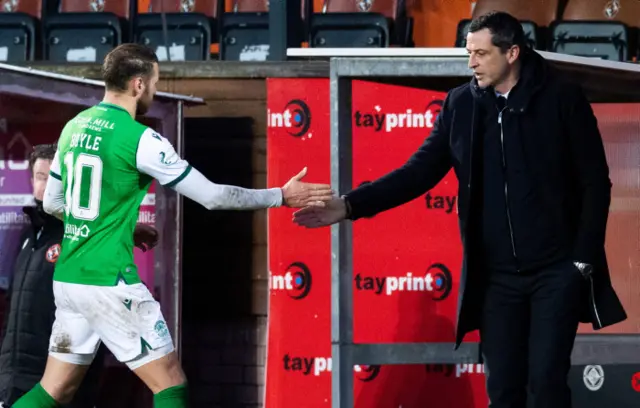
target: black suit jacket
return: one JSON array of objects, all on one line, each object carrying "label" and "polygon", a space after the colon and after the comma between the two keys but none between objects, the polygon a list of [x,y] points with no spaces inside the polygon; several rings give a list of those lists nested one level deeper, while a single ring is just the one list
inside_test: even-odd
[{"label": "black suit jacket", "polygon": [[[611,193],[611,184],[603,145],[592,108],[580,88],[561,79],[537,52],[524,52],[520,80],[509,96],[510,113],[518,118],[505,123],[505,133],[520,135],[527,165],[552,217],[569,220],[574,260],[593,264],[597,267],[593,277],[593,292],[586,285],[582,321],[592,323],[596,330],[624,320],[627,316],[611,285],[604,245]],[[351,208],[351,220],[372,216],[412,200],[436,186],[453,167],[459,183],[458,200],[459,222],[463,247],[463,257],[458,308],[456,348],[468,332],[479,329],[481,304],[485,286],[485,275],[480,257],[477,229],[479,223],[478,196],[481,185],[478,175],[478,164],[482,149],[479,139],[483,112],[481,100],[493,89],[480,89],[473,78],[470,82],[450,91],[446,97],[431,134],[403,166],[373,182],[361,186],[344,195]]]}]

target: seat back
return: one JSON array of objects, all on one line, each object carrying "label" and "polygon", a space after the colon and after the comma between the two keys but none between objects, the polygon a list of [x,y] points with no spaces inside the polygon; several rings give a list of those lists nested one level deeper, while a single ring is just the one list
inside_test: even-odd
[{"label": "seat back", "polygon": [[[528,46],[533,49],[541,48],[543,44],[540,38],[539,27],[534,23],[530,21],[522,21],[521,23],[525,36],[525,40]],[[470,19],[465,19],[458,23],[455,46],[458,47],[466,47],[466,38],[471,21]]]},{"label": "seat back", "polygon": [[579,21],[560,21],[551,27],[551,51],[560,53],[595,58],[599,58],[617,61],[626,61],[630,58],[629,31],[623,23],[616,22],[596,21],[587,22]]},{"label": "seat back", "polygon": [[16,62],[33,61],[40,53],[36,51],[40,48],[40,40],[38,20],[42,18],[43,12],[43,5],[41,0],[0,0],[0,62]]},{"label": "seat back", "polygon": [[324,2],[321,10],[316,10],[316,12],[327,13],[364,13],[368,12],[381,14],[390,19],[396,19],[398,12],[398,0],[324,0]]},{"label": "seat back", "polygon": [[43,7],[42,0],[5,0],[1,2],[0,12],[6,13],[17,12],[28,14],[33,17],[38,19],[42,17],[42,9]]},{"label": "seat back", "polygon": [[562,20],[571,21],[614,21],[621,22],[631,27],[640,27],[640,1],[636,0],[569,0],[562,15]]},{"label": "seat back", "polygon": [[547,26],[553,21],[557,19],[559,6],[559,0],[478,0],[473,11],[472,18],[477,17],[491,11],[502,11],[510,14],[519,20],[524,21],[529,21],[533,22],[540,27]]},{"label": "seat back", "polygon": [[126,0],[61,0],[60,5],[60,13],[97,12],[107,12],[112,13],[122,18],[128,19],[130,15],[130,2]]},{"label": "seat back", "polygon": [[269,11],[269,0],[232,0],[227,2],[228,6],[228,11],[235,12],[260,12],[260,13]]},{"label": "seat back", "polygon": [[218,2],[223,0],[151,0],[149,4],[149,12],[158,13],[162,12],[169,13],[199,13],[209,17],[216,18],[218,14]]}]

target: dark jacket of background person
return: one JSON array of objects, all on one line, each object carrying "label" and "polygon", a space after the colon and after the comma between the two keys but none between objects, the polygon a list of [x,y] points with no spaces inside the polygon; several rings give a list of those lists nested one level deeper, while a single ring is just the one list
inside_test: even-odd
[{"label": "dark jacket of background person", "polygon": [[[47,214],[39,207],[26,207],[22,210],[27,214],[31,222],[23,231],[20,242],[20,251],[15,261],[14,272],[8,294],[7,305],[9,309],[5,316],[0,353],[0,400],[8,407],[41,380],[48,356],[49,340],[55,315],[55,307],[53,291],[53,273],[63,235],[63,222]],[[102,370],[104,355],[104,346],[102,346],[72,403],[64,407],[93,408],[97,403],[99,376]]]}]

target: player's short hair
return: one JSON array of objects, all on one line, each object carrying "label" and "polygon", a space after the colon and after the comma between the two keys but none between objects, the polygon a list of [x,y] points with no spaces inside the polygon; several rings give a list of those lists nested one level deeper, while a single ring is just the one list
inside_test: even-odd
[{"label": "player's short hair", "polygon": [[109,52],[105,57],[102,67],[102,75],[107,90],[124,92],[126,91],[128,82],[133,78],[137,76],[149,77],[152,75],[154,63],[158,63],[158,58],[153,50],[141,44],[130,43],[126,43],[118,46]]},{"label": "player's short hair", "polygon": [[57,146],[56,144],[42,144],[34,146],[29,158],[29,168],[31,175],[33,172],[33,168],[35,163],[38,159],[49,160],[53,160],[56,152]]},{"label": "player's short hair", "polygon": [[515,45],[519,46],[521,52],[525,52],[527,47],[524,31],[522,26],[518,19],[505,12],[493,11],[474,18],[470,23],[468,31],[472,33],[479,31],[485,28],[489,30],[492,35],[492,44],[500,49],[504,53]]}]

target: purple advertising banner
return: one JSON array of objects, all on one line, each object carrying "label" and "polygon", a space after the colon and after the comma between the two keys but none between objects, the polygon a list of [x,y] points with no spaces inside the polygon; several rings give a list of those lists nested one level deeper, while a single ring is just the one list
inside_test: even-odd
[{"label": "purple advertising banner", "polygon": [[[28,159],[34,145],[45,143],[55,143],[66,121],[60,121],[53,123],[47,120],[41,123],[25,121],[24,117],[19,119],[12,119],[13,108],[0,102],[0,297],[4,297],[12,278],[14,261],[21,244],[20,237],[22,231],[29,221],[23,212],[23,207],[34,205]],[[136,248],[134,254],[141,278],[152,292],[154,289],[154,250],[144,252]],[[155,202],[154,185],[142,201],[140,209],[139,222],[150,225],[155,225]],[[4,314],[5,310],[0,310],[0,315]]]}]

